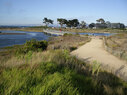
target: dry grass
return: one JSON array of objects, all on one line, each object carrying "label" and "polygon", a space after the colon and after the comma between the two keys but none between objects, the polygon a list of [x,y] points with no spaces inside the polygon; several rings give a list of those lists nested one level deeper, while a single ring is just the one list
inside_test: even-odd
[{"label": "dry grass", "polygon": [[90,39],[90,38],[86,36],[82,37],[84,36],[81,37],[80,35],[65,35],[67,36],[54,37],[49,40],[49,44],[48,49],[66,49],[71,51],[86,43],[91,40]]},{"label": "dry grass", "polygon": [[62,28],[53,28],[41,26],[36,26],[34,27],[20,28],[0,28],[0,30],[9,30],[20,31],[24,31],[37,32],[43,32],[43,29],[50,28],[48,29],[58,30],[62,29],[62,31],[66,31],[80,33],[127,33],[127,29],[76,29],[66,28],[68,29]]},{"label": "dry grass", "polygon": [[[32,93],[39,95],[38,88],[40,92],[42,92],[46,89],[47,92],[52,93],[52,90],[54,90],[54,86],[59,84],[59,82],[61,82],[61,77],[60,73],[63,76],[62,81],[66,79],[66,78],[72,82],[67,83],[66,80],[64,85],[62,82],[59,87],[64,86],[64,87],[64,90],[56,89],[61,93],[68,90],[70,91],[71,86],[73,87],[81,93],[77,95],[82,95],[86,94],[93,95],[126,95],[127,93],[126,88],[127,90],[127,84],[118,78],[113,75],[113,74],[109,73],[99,70],[99,72],[97,75],[93,74],[92,73],[93,68],[85,63],[79,60],[74,57],[70,56],[69,52],[66,50],[49,50],[47,51],[41,52],[43,51],[37,52],[28,51],[25,55],[13,56],[12,56],[8,59],[4,59],[7,61],[2,61],[0,60],[3,64],[0,64],[0,76],[1,74],[0,81],[0,87],[1,91],[0,93],[5,93],[4,90],[7,93],[15,92],[16,93],[20,93],[20,91],[28,94],[29,93],[24,91],[28,91],[32,89]],[[78,46],[88,41],[89,38],[85,36],[83,37],[71,35],[65,35],[67,36],[56,37],[49,41],[49,46],[52,45],[56,46],[59,45],[60,47],[55,49],[65,49],[72,47]],[[77,73],[70,76],[66,76],[71,73],[67,70],[72,70]],[[46,83],[45,80],[43,83],[43,79],[47,79]],[[67,75],[62,71],[66,71]],[[71,90],[71,94],[75,90]],[[68,47],[64,48],[65,46],[69,46]],[[35,90],[35,85],[36,87],[37,90]],[[51,77],[50,75],[55,75]],[[15,83],[17,83],[16,87]],[[46,72],[46,73],[43,72],[47,71]],[[57,75],[55,74],[58,73]],[[45,75],[47,76],[42,76]],[[67,85],[65,86],[66,83]],[[56,94],[59,95],[61,94]],[[70,94],[65,94],[68,95]]]},{"label": "dry grass", "polygon": [[[88,36],[80,37],[79,35],[75,36],[77,35],[73,36],[75,35],[65,35],[67,36],[63,36],[55,37],[51,38],[48,43],[49,43],[48,48],[48,50],[61,49],[73,50],[77,48],[79,46],[84,44],[89,41],[90,41],[90,38],[86,37]],[[4,51],[0,51],[0,64],[1,64],[5,61],[6,63],[7,59],[9,59],[14,56],[15,56],[15,54],[16,50],[24,46],[22,45],[16,45],[12,47],[8,47],[4,48]]]},{"label": "dry grass", "polygon": [[[123,33],[127,32],[127,30],[125,28],[124,30],[120,29],[74,29],[66,28],[68,29],[62,28],[63,31],[75,32],[80,33],[86,33],[84,32],[89,33],[116,33],[125,32]],[[61,30],[59,28],[55,28],[54,30]]]},{"label": "dry grass", "polygon": [[[107,37],[106,42],[107,40],[107,45],[112,48],[115,49],[122,50],[126,50],[127,52],[127,47],[126,49],[127,45],[127,34],[117,34],[109,37]],[[114,46],[115,46],[115,47],[114,48]]]},{"label": "dry grass", "polygon": [[18,31],[22,31],[35,32],[43,32],[43,28],[32,28],[28,27],[30,28],[0,28],[0,30],[11,30]]},{"label": "dry grass", "polygon": [[[33,80],[35,85],[39,81],[34,81],[35,77],[35,76],[40,78],[38,80],[44,79],[47,76],[42,76],[42,74],[45,75],[49,75],[54,74],[60,70],[61,70],[60,74],[66,74],[62,71],[66,66],[69,70],[73,70],[77,72],[77,74],[72,76],[71,80],[73,80],[72,82],[75,88],[80,89],[80,91],[81,91],[79,95],[83,95],[84,93],[88,93],[91,95],[125,95],[127,92],[126,93],[127,84],[124,82],[120,80],[120,79],[109,73],[102,71],[99,72],[98,75],[93,75],[91,66],[90,66],[83,62],[79,60],[74,57],[70,56],[69,52],[65,50],[51,50],[53,51],[37,52],[33,52],[29,54],[29,52],[25,55],[18,57],[13,57],[6,62],[3,66],[0,65],[0,67],[5,67],[4,68],[0,68],[0,73],[4,72],[2,73],[5,75],[0,77],[6,77],[7,77],[6,81],[10,79],[8,79],[12,74],[16,79],[16,80],[14,79],[12,77],[11,84],[9,81],[7,85],[6,82],[4,82],[2,78],[1,79],[4,84],[0,84],[9,87],[8,89],[12,87],[13,86],[9,86],[9,84],[13,85],[14,87],[14,82],[17,80],[19,80],[26,78],[26,77],[28,78],[26,80],[32,81],[30,80]],[[54,80],[54,85],[58,85],[59,80]],[[18,88],[13,87],[14,89],[10,91],[14,92],[12,91],[20,91],[15,89],[17,89]],[[54,67],[50,67],[53,65],[53,66],[55,65],[56,71],[54,73]],[[28,72],[22,76],[19,76],[23,73],[21,72]],[[41,64],[47,67],[42,68],[38,68],[41,67],[42,67]],[[28,84],[27,86],[34,87],[33,85],[31,86],[31,84]],[[27,83],[27,82],[23,80],[25,86]],[[28,77],[26,75],[27,74],[32,76],[30,77]],[[48,72],[45,74],[42,73],[46,71]],[[57,78],[59,76],[54,76],[54,78]],[[41,88],[40,83],[40,81],[38,85]],[[50,77],[47,79],[52,80]],[[64,70],[68,72],[69,73],[67,70],[67,69]],[[35,69],[37,72],[34,72]],[[25,91],[22,89],[20,89],[22,92],[22,90]],[[37,71],[41,70],[40,72]],[[6,66],[6,69],[3,69],[5,68]],[[3,89],[2,86],[1,89]],[[42,89],[43,91],[44,89],[44,88]],[[18,71],[18,76],[17,74]],[[19,81],[18,82],[20,85]],[[52,81],[47,81],[50,82]],[[56,65],[54,64],[58,64]],[[17,85],[16,87],[18,87]],[[47,89],[49,89],[48,87]],[[66,75],[65,76],[66,78]],[[51,85],[52,87],[52,84]]]},{"label": "dry grass", "polygon": [[115,53],[117,53],[117,52],[121,54],[118,54],[118,58],[119,57],[122,59],[127,60],[127,34],[123,33],[119,33],[121,34],[117,34],[106,38],[106,45],[111,49],[113,49],[111,50]]}]

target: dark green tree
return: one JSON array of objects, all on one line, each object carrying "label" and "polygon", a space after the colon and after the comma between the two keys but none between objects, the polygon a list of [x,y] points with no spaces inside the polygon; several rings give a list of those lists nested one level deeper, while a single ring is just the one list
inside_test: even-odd
[{"label": "dark green tree", "polygon": [[97,20],[96,21],[102,24],[106,23],[104,22],[106,21],[102,18],[101,18]]},{"label": "dark green tree", "polygon": [[65,19],[59,18],[58,17],[57,22],[59,22],[59,23],[62,28],[64,24],[67,24],[67,20]]},{"label": "dark green tree", "polygon": [[91,23],[90,25],[89,23],[89,28],[91,28],[95,27],[95,23]]},{"label": "dark green tree", "polygon": [[67,27],[76,27],[80,24],[79,23],[78,19],[74,19],[72,20],[68,20],[66,24]]},{"label": "dark green tree", "polygon": [[80,26],[82,27],[80,28],[85,28],[86,26],[86,22],[85,21],[81,21]]},{"label": "dark green tree", "polygon": [[45,18],[44,17],[43,22],[47,27],[49,24],[53,24],[53,20]]},{"label": "dark green tree", "polygon": [[78,19],[73,19],[72,22],[72,27],[76,27],[80,24],[79,23]]},{"label": "dark green tree", "polygon": [[67,27],[72,27],[72,23],[73,25],[72,20],[68,20],[66,24]]}]

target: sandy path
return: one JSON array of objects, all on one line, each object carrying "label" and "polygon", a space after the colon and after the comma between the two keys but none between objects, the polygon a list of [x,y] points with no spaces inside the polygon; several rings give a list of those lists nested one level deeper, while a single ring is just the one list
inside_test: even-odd
[{"label": "sandy path", "polygon": [[101,39],[97,38],[92,38],[92,40],[88,43],[82,46],[78,49],[74,51],[70,54],[75,55],[79,58],[83,59],[85,61],[89,61],[91,62],[95,60],[99,62],[100,63],[101,63],[103,69],[106,69],[104,70],[109,71],[113,73],[119,77],[125,80],[126,82],[127,80],[127,63],[124,61],[123,61],[112,55],[105,50],[104,51],[103,45],[103,41]]}]

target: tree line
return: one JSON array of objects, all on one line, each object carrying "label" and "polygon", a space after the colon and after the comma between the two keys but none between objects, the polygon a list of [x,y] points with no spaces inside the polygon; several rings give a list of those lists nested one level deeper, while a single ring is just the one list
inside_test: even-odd
[{"label": "tree line", "polygon": [[[86,26],[86,24],[83,20],[80,24],[79,20],[78,19],[66,20],[68,19],[58,18],[57,21],[62,28],[64,24],[65,25],[68,27],[75,27],[79,26],[79,24],[83,25],[81,26],[84,27]],[[53,24],[54,21],[50,19],[46,18],[45,19],[44,17],[43,22],[47,27],[49,24]]]},{"label": "tree line", "polygon": [[[72,28],[70,27],[74,27],[78,28],[76,27],[83,28],[87,28],[87,27],[91,28],[96,27],[105,28],[114,27],[119,25],[121,29],[122,28],[125,28],[125,25],[121,23],[112,23],[108,21],[106,21],[102,18],[96,20],[97,23],[92,23],[88,25],[87,25],[85,21],[78,22],[80,21],[77,19],[68,20],[63,18],[57,18],[57,21],[61,27],[61,28],[65,26],[68,27]],[[47,27],[49,24],[53,24],[54,21],[50,19],[46,18],[45,19],[44,17],[43,22]]]}]

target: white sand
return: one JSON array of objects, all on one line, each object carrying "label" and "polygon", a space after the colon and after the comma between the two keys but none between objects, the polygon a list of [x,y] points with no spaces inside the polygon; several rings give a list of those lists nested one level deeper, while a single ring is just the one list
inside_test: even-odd
[{"label": "white sand", "polygon": [[127,81],[127,62],[119,59],[119,58],[116,57],[106,51],[103,46],[103,41],[101,39],[97,38],[92,38],[92,40],[88,43],[87,43],[71,53],[73,55],[77,56],[79,58],[85,60],[83,61],[88,61],[93,62],[94,60],[98,61],[101,64],[103,69],[107,71],[111,72],[124,80]]}]

